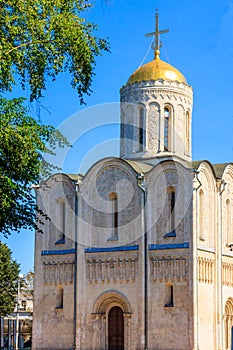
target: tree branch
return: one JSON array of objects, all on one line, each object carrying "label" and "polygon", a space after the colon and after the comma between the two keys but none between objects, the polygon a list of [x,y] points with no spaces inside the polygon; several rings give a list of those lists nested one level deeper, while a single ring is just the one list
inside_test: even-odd
[{"label": "tree branch", "polygon": [[13,51],[25,46],[33,45],[38,44],[48,43],[52,41],[52,40],[43,41],[39,40],[37,41],[32,42],[34,41],[32,41],[25,43],[22,44],[12,48],[6,52],[6,55],[11,53]]}]

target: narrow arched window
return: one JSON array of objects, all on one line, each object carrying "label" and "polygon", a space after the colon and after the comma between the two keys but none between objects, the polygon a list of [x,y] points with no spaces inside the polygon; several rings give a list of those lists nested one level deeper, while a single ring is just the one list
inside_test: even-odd
[{"label": "narrow arched window", "polygon": [[204,240],[204,226],[203,228],[204,224],[203,218],[204,212],[203,214],[204,206],[204,194],[203,190],[200,190],[199,195],[199,238],[200,240]]},{"label": "narrow arched window", "polygon": [[170,122],[171,115],[170,111],[166,106],[164,109],[164,149],[165,151],[169,151],[170,149],[170,126],[171,120]]},{"label": "narrow arched window", "polygon": [[231,200],[227,199],[226,204],[226,235],[227,243],[232,243],[231,230],[231,214],[230,201]]},{"label": "narrow arched window", "polygon": [[175,207],[176,197],[175,188],[171,186],[172,187],[168,187],[167,191],[168,195],[168,218],[170,221],[169,230],[170,232],[174,232],[175,230]]},{"label": "narrow arched window", "polygon": [[113,192],[109,194],[109,198],[111,203],[111,222],[112,234],[110,240],[118,240],[118,218],[118,196],[116,192]]},{"label": "narrow arched window", "polygon": [[59,235],[61,240],[65,240],[65,204],[64,200],[60,200],[58,204],[59,206]]},{"label": "narrow arched window", "polygon": [[175,190],[172,190],[171,194],[170,192],[170,207],[171,223],[171,230],[172,232],[175,228]]},{"label": "narrow arched window", "polygon": [[163,238],[176,237],[176,224],[175,216],[176,196],[176,191],[175,187],[171,186],[169,186],[168,188],[167,186],[167,191],[166,210],[166,229],[167,233],[163,236],[165,237]]},{"label": "narrow arched window", "polygon": [[57,288],[57,294],[56,299],[57,297],[56,304],[56,309],[62,309],[63,307],[63,303],[64,291],[62,286],[60,284]]},{"label": "narrow arched window", "polygon": [[191,128],[190,121],[190,116],[189,112],[186,112],[186,139],[185,137],[186,143],[186,154],[189,155],[190,155],[191,146],[190,143],[191,142],[190,137],[190,126]]},{"label": "narrow arched window", "polygon": [[168,307],[174,307],[174,289],[172,284],[168,284],[166,285],[165,296],[165,305],[163,306]]},{"label": "narrow arched window", "polygon": [[63,200],[60,205],[61,206],[60,210],[61,214],[61,237],[64,241],[65,239],[65,203]]},{"label": "narrow arched window", "polygon": [[143,151],[145,149],[146,143],[146,139],[145,124],[145,120],[144,109],[141,105],[139,108],[139,113],[138,136],[139,151]]},{"label": "narrow arched window", "polygon": [[66,218],[66,209],[65,202],[63,198],[59,198],[56,202],[57,202],[57,215],[56,222],[57,228],[58,240],[56,243],[56,244],[65,243]]}]

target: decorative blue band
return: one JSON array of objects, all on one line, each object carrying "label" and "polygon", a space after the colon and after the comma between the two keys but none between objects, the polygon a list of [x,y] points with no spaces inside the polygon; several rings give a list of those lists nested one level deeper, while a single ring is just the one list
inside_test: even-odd
[{"label": "decorative blue band", "polygon": [[44,255],[62,255],[71,254],[75,253],[75,249],[69,249],[67,250],[43,250],[41,253],[42,257]]},{"label": "decorative blue band", "polygon": [[167,244],[150,244],[149,246],[149,250],[158,250],[175,249],[188,249],[189,247],[189,242],[185,242],[183,243]]},{"label": "decorative blue band", "polygon": [[128,251],[139,250],[139,246],[137,245],[133,245],[135,246],[127,246],[109,247],[95,247],[85,248],[85,253],[94,253],[107,252],[124,251]]}]

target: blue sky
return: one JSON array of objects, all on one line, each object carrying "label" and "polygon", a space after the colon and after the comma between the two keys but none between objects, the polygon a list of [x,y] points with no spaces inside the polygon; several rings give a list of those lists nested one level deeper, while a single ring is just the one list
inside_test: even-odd
[{"label": "blue sky", "polygon": [[[125,0],[101,0],[95,2],[95,8],[86,13],[88,20],[95,22],[99,25],[99,36],[108,37],[111,47],[111,53],[105,53],[97,59],[96,64],[95,76],[92,85],[93,93],[85,98],[87,106],[80,106],[77,95],[69,84],[69,75],[61,75],[55,83],[48,82],[44,97],[41,103],[45,108],[41,108],[41,118],[43,122],[55,125],[72,125],[75,130],[81,127],[86,120],[93,121],[93,127],[89,124],[86,133],[80,137],[76,144],[66,157],[63,168],[63,172],[76,172],[85,170],[95,159],[94,155],[98,157],[118,154],[117,140],[119,128],[115,121],[117,112],[114,106],[114,118],[101,127],[97,112],[95,120],[93,115],[100,104],[109,104],[119,102],[119,88],[125,84],[132,72],[137,69],[147,52],[151,39],[144,38],[146,33],[154,31],[155,21],[155,8],[159,8],[161,29],[170,29],[169,33],[162,36],[163,46],[161,50],[161,58],[174,66],[183,73],[194,90],[193,127],[193,159],[207,159],[214,163],[229,162],[233,160],[233,140],[232,136],[233,124],[233,33],[232,29],[233,17],[233,0],[178,0],[137,1]],[[21,265],[23,274],[33,268],[34,232],[24,231],[18,235],[14,234],[6,241],[13,252],[13,256]],[[153,59],[153,53],[151,49],[145,63]],[[20,89],[16,88],[13,95],[18,96],[22,95]],[[71,116],[77,113],[75,124],[69,122],[75,120]],[[86,156],[90,151],[93,155],[86,160]],[[81,166],[83,158],[85,165]],[[27,91],[24,95],[28,97]]]}]

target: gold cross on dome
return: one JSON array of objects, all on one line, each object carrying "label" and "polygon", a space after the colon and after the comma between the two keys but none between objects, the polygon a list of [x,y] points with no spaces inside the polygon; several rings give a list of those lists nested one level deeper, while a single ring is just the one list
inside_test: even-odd
[{"label": "gold cross on dome", "polygon": [[153,46],[154,54],[155,58],[159,56],[160,51],[159,51],[162,45],[162,44],[159,39],[161,34],[163,34],[169,32],[169,29],[161,30],[159,30],[159,16],[158,9],[156,9],[155,21],[156,25],[155,28],[155,32],[149,33],[145,35],[146,37],[155,36],[155,44]]}]

